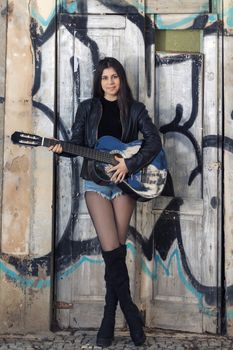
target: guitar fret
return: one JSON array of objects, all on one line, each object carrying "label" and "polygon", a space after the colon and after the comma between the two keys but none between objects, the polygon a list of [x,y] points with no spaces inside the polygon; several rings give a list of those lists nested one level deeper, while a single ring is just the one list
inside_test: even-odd
[{"label": "guitar fret", "polygon": [[[103,152],[99,150],[89,148],[77,145],[67,142],[63,141],[59,141],[63,148],[63,152],[68,153],[90,159],[99,161],[104,163],[115,164],[115,160],[114,155],[111,154],[107,152]],[[49,147],[58,143],[58,141],[53,139],[45,138],[44,138],[43,142],[43,146]]]},{"label": "guitar fret", "polygon": [[[114,164],[114,156],[110,154],[107,152],[102,152],[102,151],[89,148],[81,146],[76,145],[71,143],[67,143],[63,141],[60,141],[61,144],[63,148],[63,151],[75,155],[94,160],[101,161],[99,162]],[[55,141],[53,144],[56,144],[56,140],[52,140]]]}]

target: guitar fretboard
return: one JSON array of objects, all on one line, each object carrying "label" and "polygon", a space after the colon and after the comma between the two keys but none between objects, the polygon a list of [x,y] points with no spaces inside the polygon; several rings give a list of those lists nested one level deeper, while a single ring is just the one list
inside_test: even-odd
[{"label": "guitar fretboard", "polygon": [[[118,163],[115,159],[114,155],[107,152],[103,152],[98,150],[93,149],[82,146],[76,145],[72,143],[61,141],[59,141],[59,144],[61,144],[64,153],[66,153],[74,155],[79,156],[93,160],[94,160],[105,163],[114,165]],[[58,141],[53,139],[48,138],[44,138],[42,146],[49,147],[54,145],[58,143]]]}]

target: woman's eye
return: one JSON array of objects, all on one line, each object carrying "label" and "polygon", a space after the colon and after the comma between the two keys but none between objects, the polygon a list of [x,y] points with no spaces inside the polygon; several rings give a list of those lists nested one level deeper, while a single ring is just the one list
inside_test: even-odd
[{"label": "woman's eye", "polygon": [[111,80],[115,80],[119,78],[118,75],[115,75],[111,77],[103,76],[100,78],[103,80],[109,80],[107,79]]}]

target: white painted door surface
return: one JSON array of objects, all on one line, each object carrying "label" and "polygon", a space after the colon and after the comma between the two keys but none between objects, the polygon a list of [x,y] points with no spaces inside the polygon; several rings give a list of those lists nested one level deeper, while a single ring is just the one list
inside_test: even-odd
[{"label": "white painted door surface", "polygon": [[220,198],[219,185],[219,150],[213,142],[218,132],[217,77],[217,57],[212,55],[213,48],[217,48],[216,35],[205,37],[204,54],[157,52],[156,59],[156,115],[166,151],[170,174],[169,187],[166,196],[161,196],[148,204],[139,206],[137,215],[139,219],[137,229],[143,236],[144,253],[142,262],[141,299],[147,314],[147,324],[152,327],[190,331],[203,332],[207,331],[215,333],[217,329],[217,318],[219,291],[218,286],[220,282],[218,269],[219,247],[219,220]]}]

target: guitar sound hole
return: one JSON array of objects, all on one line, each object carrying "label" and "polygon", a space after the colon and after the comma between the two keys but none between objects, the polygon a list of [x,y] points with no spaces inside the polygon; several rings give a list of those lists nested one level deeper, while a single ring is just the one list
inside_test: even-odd
[{"label": "guitar sound hole", "polygon": [[111,165],[97,162],[95,164],[95,168],[97,173],[100,178],[104,180],[109,181],[110,177],[111,177],[111,173],[108,174],[106,173],[109,167],[111,167]]}]

